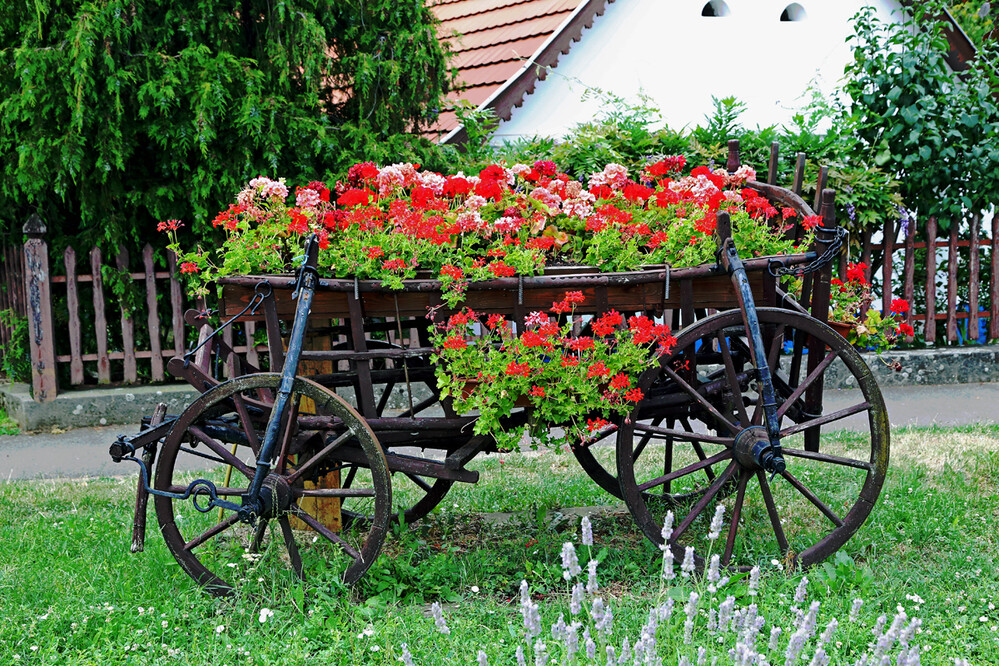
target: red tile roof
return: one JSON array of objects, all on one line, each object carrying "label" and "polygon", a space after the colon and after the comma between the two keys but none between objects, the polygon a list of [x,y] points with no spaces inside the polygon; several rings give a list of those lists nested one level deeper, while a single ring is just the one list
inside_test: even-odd
[{"label": "red tile roof", "polygon": [[[452,64],[459,69],[459,87],[448,96],[450,100],[464,99],[477,107],[487,100],[500,119],[508,119],[514,107],[521,104],[525,95],[533,90],[535,82],[546,75],[544,68],[555,66],[560,53],[567,53],[573,41],[577,41],[583,28],[591,26],[594,17],[603,13],[607,0],[428,0],[428,6],[440,20],[439,33],[454,53]],[[460,125],[453,111],[444,111],[430,133],[454,141],[462,141],[464,132],[460,131],[447,136]]]}]

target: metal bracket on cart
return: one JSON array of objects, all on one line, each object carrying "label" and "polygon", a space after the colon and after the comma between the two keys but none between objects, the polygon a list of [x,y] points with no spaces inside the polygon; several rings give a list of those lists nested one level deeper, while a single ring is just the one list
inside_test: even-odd
[{"label": "metal bracket on cart", "polygon": [[[267,298],[271,296],[273,292],[273,288],[267,280],[263,280],[256,285],[253,296],[247,305],[237,314],[227,320],[205,337],[203,341],[191,350],[184,354],[183,358],[185,366],[189,365],[191,361],[195,356],[198,351],[225,329],[249,312],[250,315],[255,315],[260,307]],[[208,316],[216,312],[211,311],[204,313]]]},{"label": "metal bracket on cart", "polygon": [[[130,461],[136,463],[140,469],[140,477],[144,492],[152,495],[183,500],[190,498],[198,511],[204,513],[218,507],[238,511],[241,506],[221,499],[217,496],[217,487],[210,481],[203,479],[195,479],[182,493],[173,493],[154,489],[149,482],[149,473],[146,463],[135,455],[138,451],[154,446],[171,430],[177,418],[172,417],[132,438],[121,434],[108,451],[114,462]],[[197,501],[204,496],[208,498],[208,504],[203,506]]]}]

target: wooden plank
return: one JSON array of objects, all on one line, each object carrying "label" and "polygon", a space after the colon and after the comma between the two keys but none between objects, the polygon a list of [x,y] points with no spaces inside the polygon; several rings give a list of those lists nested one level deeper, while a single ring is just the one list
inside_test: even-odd
[{"label": "wooden plank", "polygon": [[151,378],[153,382],[164,381],[164,368],[157,300],[156,277],[152,245],[146,243],[142,253],[143,259],[147,312],[147,324],[150,340],[151,362]]},{"label": "wooden plank", "polygon": [[[123,278],[127,277],[132,280],[136,281],[145,279],[145,272],[131,272],[126,275],[122,275]],[[159,271],[154,273],[155,279],[168,279],[171,274],[166,271]],[[77,276],[78,283],[86,283],[92,280],[91,276],[86,274]],[[53,276],[51,282],[55,284],[65,283],[65,276]]]},{"label": "wooden plank", "polygon": [[[905,315],[905,321],[910,327],[913,326],[915,305],[913,301],[914,291],[914,249],[915,223],[911,219],[907,225],[905,241],[904,284],[904,297],[910,306]],[[906,341],[910,343],[913,339],[913,336],[906,336]]]},{"label": "wooden plank", "polygon": [[23,247],[24,265],[24,278],[27,294],[28,328],[33,397],[36,402],[46,402],[55,398],[57,393],[56,365],[54,343],[54,327],[51,308],[51,289],[49,281],[50,274],[47,242],[43,239],[46,228],[40,217],[36,214],[31,216],[23,229],[28,238]]},{"label": "wooden plank", "polygon": [[[224,377],[231,378],[237,376],[236,358],[232,355],[229,355],[224,364]],[[224,328],[221,333],[222,341],[231,350],[234,344],[233,329],[232,325]]]},{"label": "wooden plank", "polygon": [[972,217],[970,224],[971,247],[970,254],[969,299],[969,310],[968,341],[979,341],[979,300],[980,278],[980,258],[978,244],[980,229],[981,216],[980,212],[976,212]]},{"label": "wooden plank", "polygon": [[990,305],[990,323],[989,338],[994,339],[999,338],[999,213],[994,212],[992,217],[991,234],[991,252],[990,256],[991,266]]},{"label": "wooden plank", "polygon": [[181,287],[178,277],[178,272],[176,256],[173,251],[167,251],[168,262],[168,268],[170,276],[170,296],[172,328],[174,339],[174,352],[176,356],[183,356],[185,348],[185,336],[183,320],[183,301]]},{"label": "wooden plank", "polygon": [[101,275],[102,255],[101,250],[95,246],[90,253],[91,273],[93,285],[93,299],[95,318],[95,335],[98,358],[98,383],[103,384],[110,383],[110,364],[108,356],[108,350],[107,323],[105,313],[105,305],[103,291],[103,284]]},{"label": "wooden plank", "polygon": [[[214,340],[206,344],[202,344],[212,335],[212,328],[207,324],[203,324],[199,331],[197,345],[198,350],[195,355],[194,360],[194,364],[203,370],[209,375],[212,375],[211,368],[212,357],[214,350],[215,344]],[[207,312],[207,306],[204,297],[201,296],[196,299],[196,307],[199,312]]]},{"label": "wooden plank", "polygon": [[[926,255],[926,298],[924,338],[927,343],[933,343],[936,339],[935,311],[936,287],[935,281],[936,269],[936,254],[934,249],[928,248]],[[937,229],[937,221],[935,216],[930,216],[927,221],[925,232],[928,246],[935,244]]]},{"label": "wooden plank", "polygon": [[952,342],[957,342],[957,321],[956,317],[957,301],[957,272],[958,264],[957,241],[959,224],[957,220],[951,220],[951,225],[949,238],[948,259],[947,311],[947,341]]},{"label": "wooden plank", "polygon": [[[126,383],[135,383],[137,379],[137,367],[135,354],[134,327],[131,310],[123,302],[119,304],[121,315],[122,344],[124,355],[124,363],[123,378]],[[128,271],[129,255],[127,249],[121,248],[116,258],[116,265],[119,271]]]},{"label": "wooden plank", "polygon": [[[675,308],[681,305],[680,289],[671,289],[670,298],[665,300],[661,281],[608,287],[609,305],[619,310],[643,311]],[[726,274],[696,276],[696,307],[728,309],[738,306],[731,280]],[[517,290],[497,288],[488,290],[469,290],[464,305],[483,314],[512,313],[518,297]],[[319,318],[342,318],[348,311],[348,292],[319,290],[314,295],[311,316]],[[253,286],[224,284],[221,313],[225,317],[235,316],[244,309],[254,294]],[[365,313],[369,317],[395,317],[395,293],[360,291]],[[567,288],[560,286],[542,288],[524,288],[523,306],[526,311],[546,311],[554,300],[558,300]],[[397,292],[400,317],[424,317],[431,304],[432,292]],[[289,321],[293,318],[296,303],[290,299],[291,289],[277,284],[275,291],[275,311],[279,320]],[[599,311],[595,306],[596,288],[591,286],[571,287],[583,292],[585,301],[576,308],[577,314],[592,314]],[[749,273],[754,287],[754,297],[762,298],[762,281],[758,270]],[[265,304],[256,315],[242,315],[241,321],[262,321],[269,306]],[[673,287],[682,280],[674,272]]]},{"label": "wooden plank", "polygon": [[893,295],[892,280],[895,231],[893,220],[889,218],[885,221],[884,228],[883,258],[882,265],[882,312],[885,317],[889,316],[891,303]]},{"label": "wooden plank", "polygon": [[247,342],[245,355],[248,363],[255,367],[259,367],[259,357],[256,345],[254,343],[254,339],[256,328],[256,322],[252,321],[247,321],[243,323]]},{"label": "wooden plank", "polygon": [[[2,284],[0,284],[0,311],[11,309],[11,295],[13,280],[12,271],[13,265],[10,259],[11,248],[2,245],[0,252],[3,258],[3,262],[0,266],[0,277],[2,277]],[[9,335],[7,326],[0,321],[0,359],[3,359],[3,351],[9,342]]]},{"label": "wooden plank", "polygon": [[16,277],[15,288],[13,292],[14,300],[14,310],[23,317],[27,315],[27,284],[24,278],[25,274],[25,258],[23,252],[14,252],[15,256],[15,273]]},{"label": "wooden plank", "polygon": [[816,183],[816,191],[814,201],[813,210],[819,211],[822,203],[822,194],[828,180],[829,166],[822,166],[821,165]]},{"label": "wooden plank", "polygon": [[771,144],[770,158],[768,168],[768,175],[767,182],[771,185],[776,185],[778,172],[779,156],[779,145],[776,141]]},{"label": "wooden plank", "polygon": [[[860,245],[861,243],[861,253],[860,260],[866,267],[863,272],[865,278],[870,285],[871,281],[871,259],[873,246],[872,241],[872,232],[869,230],[864,230],[861,234]],[[862,320],[866,315],[869,308],[869,304],[863,305],[859,313],[859,316]],[[840,276],[845,279],[846,273],[846,268],[845,264],[840,267]],[[844,257],[841,256],[841,262]]]},{"label": "wooden plank", "polygon": [[792,192],[797,195],[800,196],[802,192],[805,168],[806,164],[806,158],[805,153],[799,152],[797,155],[796,163],[792,185]]},{"label": "wooden plank", "polygon": [[64,260],[66,275],[68,322],[70,349],[70,363],[71,385],[77,385],[84,384],[84,368],[81,353],[81,326],[79,310],[78,284],[76,278],[76,253],[72,247],[67,247],[64,253]]}]

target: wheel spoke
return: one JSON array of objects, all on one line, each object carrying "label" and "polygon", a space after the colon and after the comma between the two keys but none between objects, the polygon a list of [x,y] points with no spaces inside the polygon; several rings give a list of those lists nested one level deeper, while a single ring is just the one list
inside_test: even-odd
[{"label": "wheel spoke", "polygon": [[769,369],[774,372],[780,357],[780,353],[783,347],[785,324],[779,324],[774,333],[767,356]]},{"label": "wheel spoke", "polygon": [[726,449],[713,456],[704,460],[693,463],[673,472],[661,476],[639,485],[639,490],[644,491],[648,489],[687,475],[714,464],[732,456],[731,450]]},{"label": "wheel spoke", "polygon": [[[635,448],[632,457],[633,462],[637,460],[653,436],[652,432],[647,431],[642,437],[639,443]],[[653,420],[653,427],[659,426],[659,425],[664,419],[661,417]]]},{"label": "wheel spoke", "polygon": [[771,491],[763,469],[757,471],[757,475],[760,485],[761,490],[767,510],[782,556],[786,556],[789,549],[789,545],[783,529]]},{"label": "wheel spoke", "polygon": [[198,426],[192,425],[187,429],[190,433],[207,446],[227,464],[231,465],[249,479],[254,476],[254,471],[245,464],[227,448],[206,433]]},{"label": "wheel spoke", "polygon": [[425,492],[429,492],[432,486],[419,476],[410,473],[406,473],[405,476],[411,480],[411,481]]},{"label": "wheel spoke", "polygon": [[690,512],[674,530],[671,536],[670,541],[672,542],[679,538],[696,518],[719,493],[723,485],[728,479],[732,477],[737,467],[736,461],[732,461],[723,472],[707,489],[704,494],[695,505]]},{"label": "wheel spoke", "polygon": [[749,478],[753,475],[750,470],[744,469],[740,474],[736,499],[732,511],[730,525],[723,554],[721,559],[721,563],[726,566],[730,563],[738,528],[739,521],[741,517],[741,512],[745,498],[745,493]]},{"label": "wheel spoke", "polygon": [[344,549],[350,557],[356,561],[362,559],[359,551],[337,534],[333,532],[309,514],[298,507],[293,505],[291,508],[292,513],[329,541],[338,545]]},{"label": "wheel spoke", "polygon": [[782,453],[787,456],[797,457],[832,464],[851,467],[868,471],[874,471],[875,467],[870,462],[837,456],[829,454],[782,447]]},{"label": "wheel spoke", "polygon": [[291,474],[287,478],[288,483],[293,484],[303,475],[333,451],[347,441],[353,436],[352,432],[348,430],[328,444],[320,451],[303,463]]},{"label": "wheel spoke", "polygon": [[[672,470],[674,462],[674,439],[671,437],[667,437],[664,447],[663,464],[663,470],[664,474],[668,474]],[[662,486],[662,496],[668,496],[671,492],[672,481],[666,481]],[[675,422],[671,419],[668,425],[672,426]]]},{"label": "wheel spoke", "polygon": [[667,365],[663,365],[662,369],[667,375],[700,404],[713,416],[735,436],[741,430],[727,419],[696,390]]},{"label": "wheel spoke", "polygon": [[635,423],[633,429],[640,432],[651,433],[664,437],[670,437],[684,441],[693,441],[704,442],[723,445],[727,447],[731,447],[733,442],[733,438],[728,438],[702,434],[689,431],[678,430],[639,423]]},{"label": "wheel spoke", "polygon": [[820,364],[806,378],[783,403],[778,409],[777,414],[778,419],[782,418],[787,411],[814,382],[821,377],[830,364],[840,356],[838,350],[831,353],[827,354]]},{"label": "wheel spoke", "polygon": [[790,426],[780,432],[780,437],[784,438],[801,431],[836,421],[853,415],[866,410],[870,408],[870,404],[866,401],[838,411]]},{"label": "wheel spoke", "polygon": [[268,522],[266,520],[260,519],[254,529],[254,534],[249,546],[249,552],[254,554],[259,552],[265,536]]},{"label": "wheel spoke", "polygon": [[786,480],[825,515],[832,523],[838,527],[842,527],[844,523],[837,515],[797,478],[786,470],[780,473]]},{"label": "wheel spoke", "polygon": [[[694,441],[691,444],[699,460],[703,461],[706,460],[706,455],[700,442]],[[713,481],[715,477],[712,467],[709,466],[704,470],[709,480]]]},{"label": "wheel spoke", "polygon": [[215,524],[207,530],[191,540],[185,543],[184,548],[186,551],[190,551],[202,544],[216,535],[224,531],[239,521],[238,514],[234,513],[226,519]]},{"label": "wheel spoke", "polygon": [[314,489],[297,489],[294,493],[294,497],[339,497],[343,498],[350,497],[374,497],[376,494],[373,488],[318,488]]},{"label": "wheel spoke", "polygon": [[281,430],[281,443],[278,456],[276,473],[284,475],[287,465],[287,461],[290,450],[291,441],[297,422],[301,399],[301,395],[293,391],[290,397],[290,412],[284,426]]},{"label": "wheel spoke", "polygon": [[282,515],[278,519],[292,568],[299,579],[305,581],[305,576],[303,566],[298,547],[287,515]]},{"label": "wheel spoke", "polygon": [[259,453],[260,447],[259,437],[252,423],[249,413],[242,395],[237,392],[232,398],[244,432],[255,455]]},{"label": "wheel spoke", "polygon": [[736,415],[742,424],[746,424],[750,421],[746,410],[740,385],[727,338],[723,331],[719,330],[716,334],[716,339],[722,354],[726,376],[728,381],[728,385],[732,392]]}]

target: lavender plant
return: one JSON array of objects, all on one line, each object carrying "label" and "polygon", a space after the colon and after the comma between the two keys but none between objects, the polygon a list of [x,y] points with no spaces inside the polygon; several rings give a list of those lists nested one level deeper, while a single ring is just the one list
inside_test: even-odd
[{"label": "lavender plant", "polygon": [[[475,658],[479,664],[508,662],[511,650],[517,664],[526,665],[530,656],[536,666],[553,664],[661,666],[665,664],[682,666],[732,664],[738,666],[823,666],[831,664],[918,666],[924,649],[916,640],[922,621],[907,614],[900,605],[894,616],[880,615],[873,625],[867,646],[857,646],[854,641],[837,639],[844,632],[837,617],[822,618],[822,602],[809,599],[809,579],[804,575],[795,589],[787,618],[765,617],[756,602],[761,593],[761,569],[755,566],[747,575],[731,576],[721,569],[718,554],[708,554],[709,567],[699,576],[693,569],[689,548],[677,574],[672,548],[662,547],[662,571],[658,593],[639,631],[615,625],[612,601],[598,593],[597,560],[591,558],[585,570],[580,566],[575,544],[566,541],[561,552],[562,576],[567,586],[570,616],[562,612],[546,631],[541,620],[541,610],[526,580],[520,583],[519,606],[522,623],[516,645],[482,645]],[[846,622],[855,636],[864,601],[854,598]],[[711,523],[710,545],[714,545],[724,525],[724,508],[718,508]],[[585,549],[592,547],[592,524],[587,517],[580,527]],[[434,604],[432,614],[439,631],[448,632],[440,605]],[[663,530],[664,537],[671,536],[673,516],[667,512]],[[952,659],[950,663],[968,664],[964,659]]]}]

